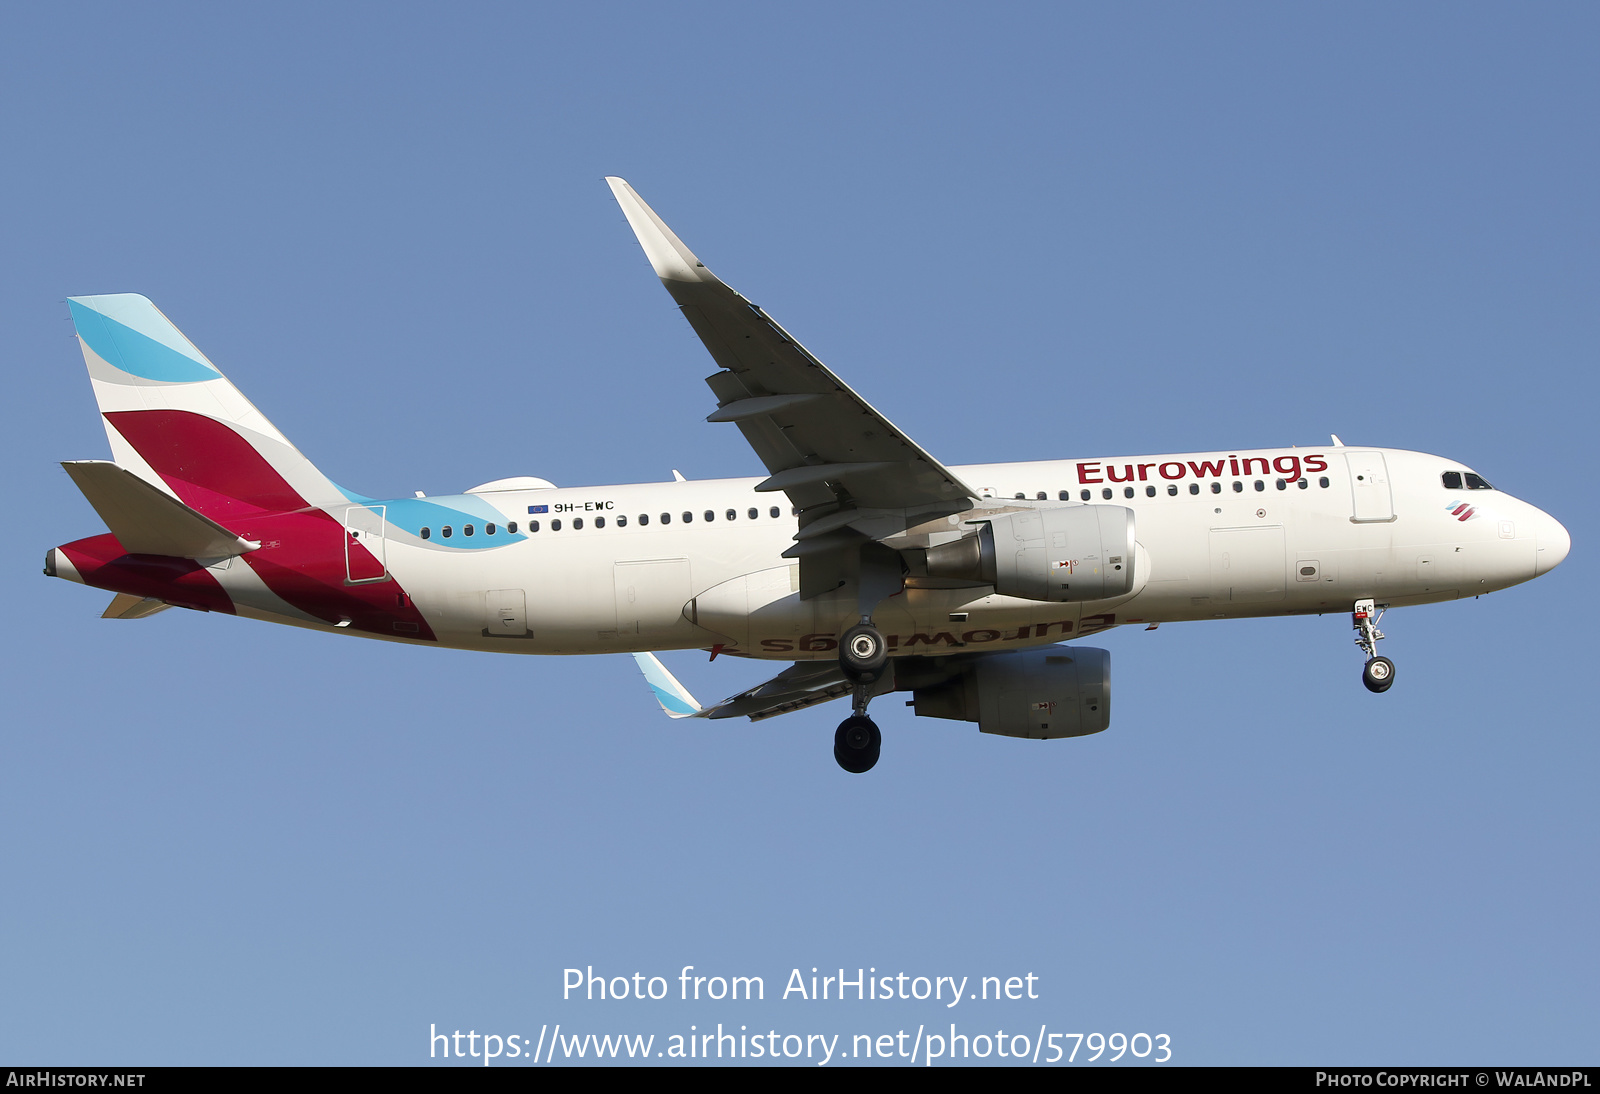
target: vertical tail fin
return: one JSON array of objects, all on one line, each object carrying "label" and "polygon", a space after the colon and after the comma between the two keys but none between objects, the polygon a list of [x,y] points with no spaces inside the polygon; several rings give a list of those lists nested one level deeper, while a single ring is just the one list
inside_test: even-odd
[{"label": "vertical tail fin", "polygon": [[116,463],[214,520],[259,510],[284,511],[336,504],[351,499],[304,457],[148,299],[135,293],[70,298],[68,302]]}]

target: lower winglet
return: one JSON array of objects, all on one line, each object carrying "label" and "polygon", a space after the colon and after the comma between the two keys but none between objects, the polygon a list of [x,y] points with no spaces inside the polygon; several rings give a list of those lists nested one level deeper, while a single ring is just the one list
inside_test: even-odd
[{"label": "lower winglet", "polygon": [[700,716],[705,712],[692,696],[665,667],[653,653],[634,653],[633,656],[664,712],[673,719]]}]

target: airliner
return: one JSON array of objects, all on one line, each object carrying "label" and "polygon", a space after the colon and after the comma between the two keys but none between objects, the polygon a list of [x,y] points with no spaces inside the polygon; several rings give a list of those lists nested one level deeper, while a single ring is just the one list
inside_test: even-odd
[{"label": "airliner", "polygon": [[[711,422],[736,425],[765,467],[768,476],[571,488],[533,477],[501,478],[449,497],[370,498],[335,484],[298,451],[148,299],[134,294],[73,297],[68,303],[114,458],[62,464],[109,530],[49,550],[44,573],[115,593],[104,617],[135,620],[177,606],[401,643],[528,655],[632,653],[665,713],[676,718],[766,718],[847,696],[852,710],[835,732],[834,757],[847,772],[867,772],[879,759],[882,733],[866,712],[875,697],[907,691],[916,716],[975,722],[982,733],[1041,740],[1099,733],[1111,720],[1109,653],[1079,640],[1120,625],[1349,612],[1369,691],[1387,691],[1396,667],[1376,650],[1383,610],[1479,595],[1536,578],[1564,560],[1571,542],[1562,524],[1458,461],[1412,451],[1330,445],[946,467],[859,396],[764,311],[716,278],[623,179],[606,180],[656,273],[713,359]],[[655,656],[687,648],[787,664],[768,680],[714,705],[701,706]]]}]

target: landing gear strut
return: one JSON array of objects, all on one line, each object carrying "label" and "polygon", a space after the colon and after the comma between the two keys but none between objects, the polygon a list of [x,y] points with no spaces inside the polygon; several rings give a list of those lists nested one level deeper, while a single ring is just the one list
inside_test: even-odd
[{"label": "landing gear strut", "polygon": [[1393,683],[1396,668],[1390,659],[1376,654],[1375,643],[1385,637],[1376,625],[1383,613],[1370,598],[1355,602],[1352,618],[1352,624],[1357,633],[1356,643],[1368,657],[1362,673],[1362,682],[1369,691],[1379,693],[1387,691]]},{"label": "landing gear strut", "polygon": [[840,637],[839,666],[852,691],[852,715],[841,723],[835,733],[834,758],[845,771],[863,774],[877,763],[881,745],[881,732],[866,712],[871,698],[891,685],[893,681],[884,679],[888,666],[888,647],[884,636],[873,623],[872,613],[881,601],[903,591],[903,561],[897,552],[875,543],[862,546],[859,556],[856,587],[859,622],[845,630]]},{"label": "landing gear strut", "polygon": [[852,773],[863,773],[871,769],[879,759],[882,733],[866,714],[867,706],[887,664],[887,646],[883,636],[866,615],[860,622],[846,630],[841,637],[839,659],[841,670],[852,685],[852,715],[839,725],[835,735],[834,756],[840,767]]}]

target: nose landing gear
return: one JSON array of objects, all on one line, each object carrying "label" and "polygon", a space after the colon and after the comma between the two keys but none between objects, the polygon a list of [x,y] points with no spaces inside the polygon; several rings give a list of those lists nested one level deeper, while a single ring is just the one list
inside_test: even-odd
[{"label": "nose landing gear", "polygon": [[1383,613],[1370,598],[1355,602],[1352,618],[1352,624],[1357,633],[1356,643],[1368,657],[1363,669],[1362,678],[1363,685],[1372,693],[1383,693],[1392,686],[1396,668],[1390,659],[1376,654],[1375,643],[1385,637],[1376,625]]}]

